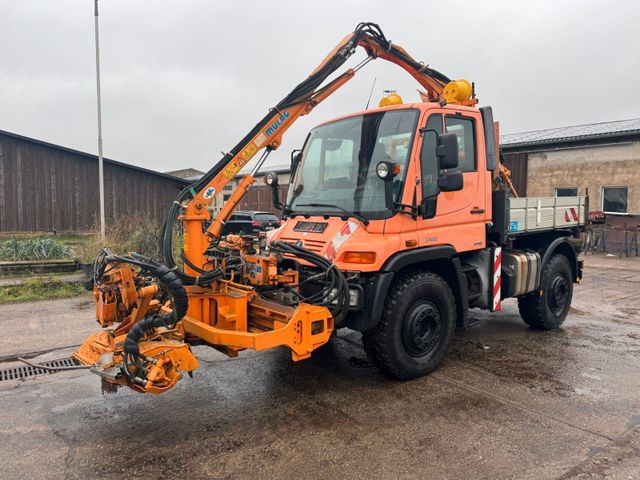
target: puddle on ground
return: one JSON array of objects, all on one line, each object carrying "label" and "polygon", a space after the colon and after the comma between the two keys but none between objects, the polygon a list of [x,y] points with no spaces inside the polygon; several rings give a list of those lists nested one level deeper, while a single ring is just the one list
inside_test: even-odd
[{"label": "puddle on ground", "polygon": [[568,369],[572,368],[575,364],[574,356],[568,353],[564,355],[558,354],[559,350],[566,349],[567,343],[562,338],[534,335],[525,338],[511,338],[508,344],[499,339],[478,341],[465,340],[454,343],[449,358],[460,361],[464,367],[480,370],[507,379],[515,381],[532,389],[562,396],[568,396],[574,393],[574,388],[561,379]]}]

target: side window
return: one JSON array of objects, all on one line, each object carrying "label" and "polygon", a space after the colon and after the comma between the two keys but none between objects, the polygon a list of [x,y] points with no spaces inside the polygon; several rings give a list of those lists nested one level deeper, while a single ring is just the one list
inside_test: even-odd
[{"label": "side window", "polygon": [[445,123],[447,133],[454,133],[458,136],[459,159],[459,167],[451,171],[469,172],[476,171],[476,159],[475,144],[474,123],[472,119],[455,116],[446,116]]},{"label": "side window", "polygon": [[[438,163],[435,154],[435,150],[437,139],[436,135],[432,132],[424,132],[423,139],[422,149],[426,149],[430,154],[428,160],[421,165],[422,171],[422,192],[423,198],[435,196],[437,193]],[[438,134],[442,134],[442,116],[439,114],[433,114],[427,119],[426,129],[431,130],[435,130]]]}]

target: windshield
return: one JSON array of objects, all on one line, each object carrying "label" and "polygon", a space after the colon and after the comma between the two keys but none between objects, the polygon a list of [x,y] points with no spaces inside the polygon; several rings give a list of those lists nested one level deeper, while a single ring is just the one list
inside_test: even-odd
[{"label": "windshield", "polygon": [[288,195],[288,206],[291,212],[340,214],[339,210],[321,206],[311,207],[304,204],[315,203],[332,204],[370,219],[388,218],[392,212],[385,208],[384,182],[378,178],[375,169],[377,163],[384,160],[396,163],[400,166],[400,173],[393,180],[394,200],[399,202],[418,116],[418,110],[395,110],[352,117],[323,125],[312,130],[305,144],[301,161]]}]

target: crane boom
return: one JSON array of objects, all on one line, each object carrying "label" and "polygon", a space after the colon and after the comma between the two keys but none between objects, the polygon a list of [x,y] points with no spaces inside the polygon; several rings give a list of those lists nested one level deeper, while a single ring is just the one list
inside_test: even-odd
[{"label": "crane boom", "polygon": [[[201,222],[210,220],[211,216],[206,207],[213,199],[260,150],[266,151],[251,173],[256,172],[270,152],[278,148],[281,144],[283,134],[302,116],[307,115],[320,103],[351,79],[360,68],[373,59],[381,58],[399,66],[412,75],[427,92],[430,101],[438,101],[449,79],[445,75],[414,59],[401,47],[388,40],[377,24],[364,22],[358,25],[355,30],[341,41],[306,79],[297,86],[263,117],[244,138],[195,184],[182,191],[170,209],[161,234],[161,239],[164,261],[171,268],[177,267],[172,252],[172,236],[173,226],[177,220],[183,220],[185,228],[184,271],[178,274],[186,284],[193,284],[206,277],[204,254],[212,241],[219,238],[224,225],[248,189],[255,181],[252,174],[245,176],[222,209],[203,234]],[[367,52],[367,58],[355,67],[349,69],[325,85],[320,86],[354,54],[359,45]]]}]

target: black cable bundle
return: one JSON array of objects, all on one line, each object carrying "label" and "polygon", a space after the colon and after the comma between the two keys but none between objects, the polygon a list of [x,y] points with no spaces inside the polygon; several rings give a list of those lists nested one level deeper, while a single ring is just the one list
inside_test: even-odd
[{"label": "black cable bundle", "polygon": [[165,314],[154,314],[146,317],[137,322],[129,331],[125,340],[123,348],[123,372],[131,382],[144,385],[143,377],[138,374],[135,378],[128,369],[129,363],[132,360],[139,374],[144,367],[137,361],[140,356],[139,349],[139,343],[146,333],[158,327],[170,327],[183,318],[188,308],[188,297],[182,282],[175,272],[163,265],[151,259],[135,253],[128,256],[113,255],[109,249],[104,249],[95,259],[93,278],[98,285],[109,263],[126,263],[141,267],[141,273],[154,277],[172,300],[172,311]]},{"label": "black cable bundle", "polygon": [[349,289],[348,284],[342,272],[333,264],[327,259],[305,248],[281,241],[275,241],[270,243],[270,250],[285,254],[289,254],[306,261],[319,268],[323,272],[323,276],[324,285],[320,291],[307,297],[299,295],[299,299],[306,303],[325,306],[329,308],[337,326],[339,326],[345,318],[348,312],[349,306]]}]

